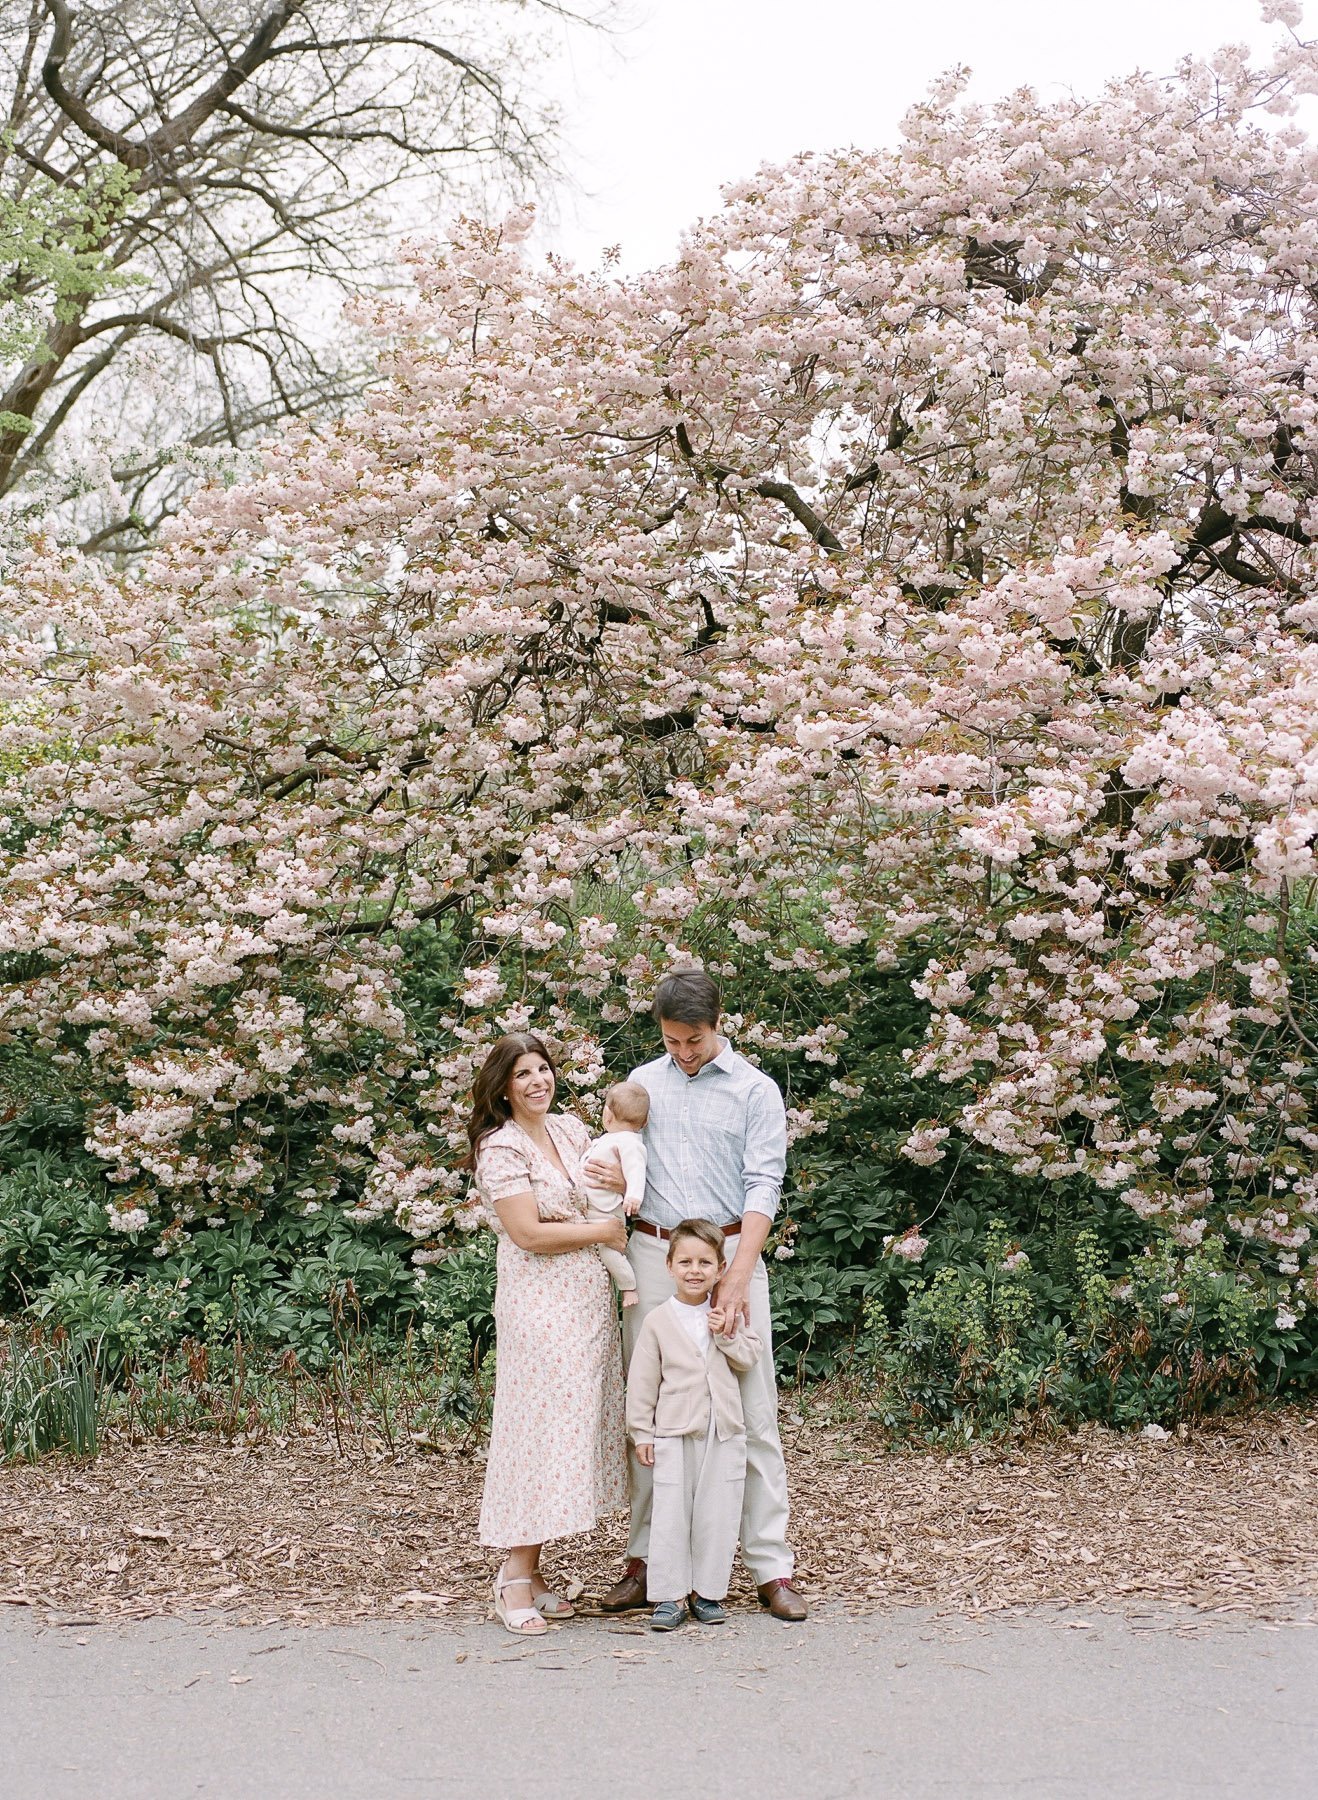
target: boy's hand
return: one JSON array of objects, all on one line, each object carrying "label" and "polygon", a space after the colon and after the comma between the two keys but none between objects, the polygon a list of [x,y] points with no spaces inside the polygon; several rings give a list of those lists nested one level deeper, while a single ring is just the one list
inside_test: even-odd
[{"label": "boy's hand", "polygon": [[724,1328],[724,1320],[725,1316],[722,1308],[712,1306],[708,1316],[708,1323],[711,1333],[716,1335],[722,1332]]},{"label": "boy's hand", "polygon": [[652,1443],[634,1445],[637,1460],[642,1466],[653,1467],[654,1463],[654,1447]]}]

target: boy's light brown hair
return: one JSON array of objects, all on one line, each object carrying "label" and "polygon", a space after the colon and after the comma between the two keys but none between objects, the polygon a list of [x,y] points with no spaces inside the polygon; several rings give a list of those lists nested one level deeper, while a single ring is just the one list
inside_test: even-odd
[{"label": "boy's light brown hair", "polygon": [[644,1126],[648,1118],[649,1106],[649,1095],[645,1087],[637,1082],[627,1081],[616,1084],[609,1089],[604,1098],[604,1103],[619,1122],[639,1128]]},{"label": "boy's light brown hair", "polygon": [[726,1262],[724,1234],[718,1226],[705,1219],[686,1219],[671,1230],[666,1260],[671,1261],[680,1240],[684,1238],[697,1239],[713,1249],[721,1266]]}]

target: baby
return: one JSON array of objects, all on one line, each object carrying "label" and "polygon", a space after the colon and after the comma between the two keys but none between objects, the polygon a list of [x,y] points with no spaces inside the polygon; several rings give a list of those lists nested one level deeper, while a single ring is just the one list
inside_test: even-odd
[{"label": "baby", "polygon": [[[612,1086],[606,1094],[602,1118],[604,1133],[590,1145],[583,1160],[612,1158],[620,1164],[626,1185],[624,1194],[584,1185],[588,1203],[587,1218],[598,1219],[614,1215],[621,1207],[629,1217],[637,1212],[644,1196],[646,1177],[646,1150],[641,1134],[648,1118],[649,1094],[639,1083],[628,1081]],[[635,1306],[638,1298],[635,1273],[625,1255],[615,1250],[600,1248],[600,1257],[621,1294],[623,1307]]]}]

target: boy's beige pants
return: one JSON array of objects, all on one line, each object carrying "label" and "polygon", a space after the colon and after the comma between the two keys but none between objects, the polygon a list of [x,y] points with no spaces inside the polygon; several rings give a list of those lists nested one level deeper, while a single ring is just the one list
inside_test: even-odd
[{"label": "boy's beige pants", "polygon": [[[749,1295],[751,1325],[764,1349],[754,1368],[739,1378],[746,1429],[746,1469],[740,1531],[742,1558],[757,1586],[775,1579],[791,1579],[794,1559],[786,1541],[789,1511],[786,1474],[778,1427],[778,1404],[772,1352],[772,1332],[767,1271],[761,1259],[753,1275]],[[633,1233],[628,1247],[637,1282],[638,1304],[623,1310],[624,1355],[628,1362],[641,1324],[648,1312],[675,1292],[666,1267],[666,1243],[640,1233]],[[650,1469],[638,1463],[630,1444],[631,1522],[628,1557],[649,1560],[653,1482]]]},{"label": "boy's beige pants", "polygon": [[712,1422],[704,1435],[655,1439],[652,1478],[652,1508],[647,1569],[647,1597],[651,1602],[684,1601],[691,1592],[710,1600],[722,1600],[727,1594],[739,1535],[747,1445],[743,1435],[719,1441]]}]

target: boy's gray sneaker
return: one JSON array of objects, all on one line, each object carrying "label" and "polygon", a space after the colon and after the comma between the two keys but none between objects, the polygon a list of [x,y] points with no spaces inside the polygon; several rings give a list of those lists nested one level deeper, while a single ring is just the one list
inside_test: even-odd
[{"label": "boy's gray sneaker", "polygon": [[658,1603],[655,1608],[650,1619],[650,1629],[658,1631],[669,1631],[680,1627],[688,1621],[689,1615],[687,1606],[680,1601]]},{"label": "boy's gray sneaker", "polygon": [[690,1611],[695,1620],[702,1624],[724,1623],[728,1617],[724,1608],[719,1602],[706,1599],[693,1593],[689,1601]]}]

